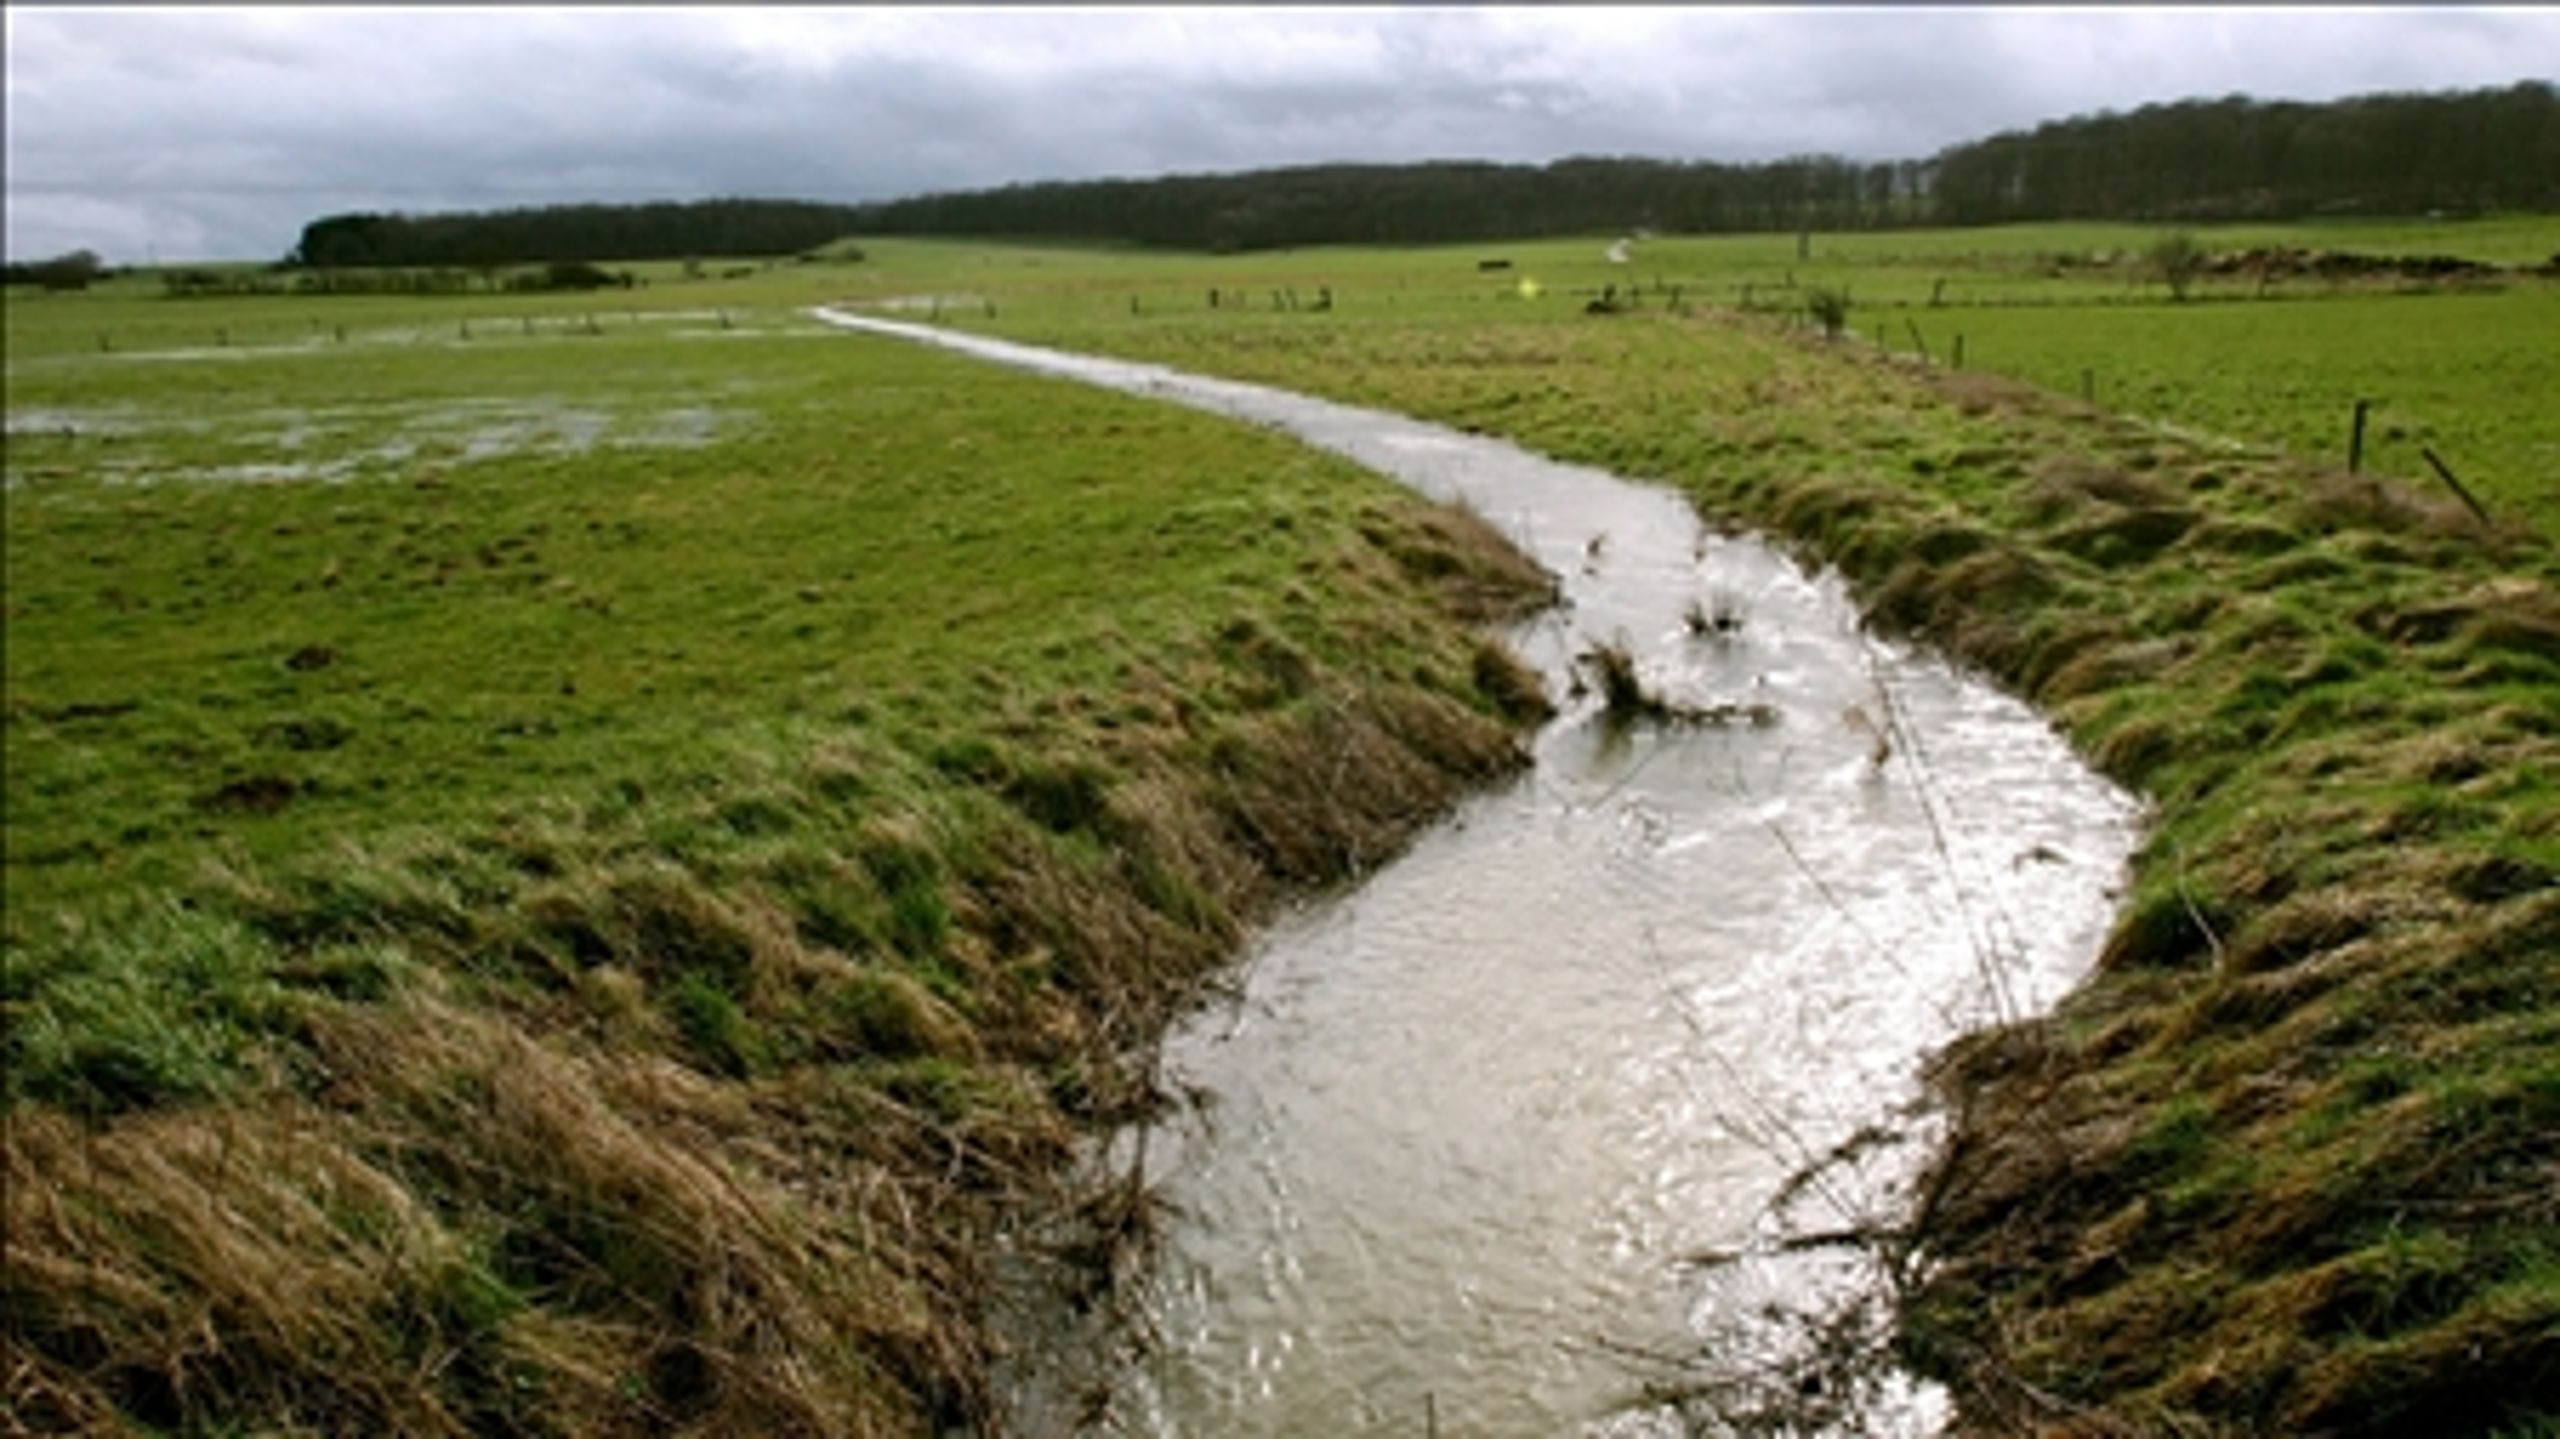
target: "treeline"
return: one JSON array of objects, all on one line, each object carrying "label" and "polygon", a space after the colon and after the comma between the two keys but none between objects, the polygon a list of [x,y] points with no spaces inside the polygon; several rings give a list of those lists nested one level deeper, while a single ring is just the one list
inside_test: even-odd
[{"label": "treeline", "polygon": [[[173,298],[303,295],[458,295],[474,292],[473,273],[451,268],[353,267],[295,271],[281,265],[273,270],[220,270],[185,268],[160,272],[165,294]],[[480,284],[487,292],[534,293],[633,288],[639,281],[629,270],[609,271],[585,262],[556,261],[532,270],[483,274]]]},{"label": "treeline", "polygon": [[488,271],[507,266],[556,262],[609,262],[690,256],[765,257],[813,251],[855,229],[852,208],[809,201],[722,199],[621,205],[587,204],[434,214],[345,213],[307,223],[286,265],[313,270],[384,266]]},{"label": "treeline", "polygon": [[1819,155],[1759,164],[1580,158],[1540,166],[1473,163],[1314,166],[1238,174],[1030,184],[861,205],[852,214],[859,232],[1075,238],[1224,251],[1325,243],[1426,243],[1649,228],[1676,232],[1832,230],[2070,218],[2163,221],[2293,218],[2317,215],[2560,209],[2560,93],[2541,81],[2473,92],[2375,95],[2327,103],[2197,100],[2065,120],[1952,147],[1927,160],[1867,163]]},{"label": "treeline", "polygon": [[1026,184],[857,205],[739,199],[631,205],[579,205],[426,215],[352,213],[312,221],[285,265],[315,271],[375,266],[495,272],[509,266],[553,262],[808,254],[847,234],[936,234],[1105,241],[1220,252],[1333,243],[1441,243],[1641,229],[1679,232],[1839,230],[2074,218],[2164,222],[2297,218],[2317,215],[2560,210],[2560,93],[2546,81],[2468,92],[2372,95],[2325,103],[2195,100],[2063,120],[1951,147],[1926,160],[1865,162],[1809,155],[1756,164],[1583,157],[1536,166],[1453,161],[1406,165],[1331,164],[1231,174]]},{"label": "treeline", "polygon": [[2238,96],[2147,107],[2128,113],[2073,118],[1952,148],[1936,158],[1929,210],[1934,220],[1951,225],[2077,218],[2147,220],[2256,220],[2338,214],[2366,215],[2560,210],[2560,94],[2547,82],[2524,82],[2509,88],[2438,94],[2378,94],[2325,103],[2261,102]]},{"label": "treeline", "polygon": [[1757,165],[1577,157],[1541,166],[1462,162],[1403,165],[1325,165],[1234,174],[1014,185],[990,191],[932,195],[860,207],[855,220],[862,234],[948,234],[1096,239],[1223,252],[1324,243],[1426,243],[1587,233],[1631,226],[1673,231],[1866,228],[1926,221],[1926,167],[1918,162],[1862,164],[1833,157],[1804,157]]}]

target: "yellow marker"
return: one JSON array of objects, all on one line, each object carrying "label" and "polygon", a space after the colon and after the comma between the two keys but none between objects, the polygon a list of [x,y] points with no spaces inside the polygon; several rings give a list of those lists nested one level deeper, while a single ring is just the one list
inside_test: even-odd
[{"label": "yellow marker", "polygon": [[1523,277],[1516,290],[1522,299],[1535,299],[1541,294],[1542,288],[1534,278]]}]

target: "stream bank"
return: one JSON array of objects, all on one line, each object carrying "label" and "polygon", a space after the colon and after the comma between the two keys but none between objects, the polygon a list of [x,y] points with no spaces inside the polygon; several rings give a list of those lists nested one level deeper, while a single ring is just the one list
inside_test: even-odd
[{"label": "stream bank", "polygon": [[[1078,1417],[1147,1433],[1279,1433],[1446,1422],[1459,1432],[1677,1434],[1781,1401],[1865,1432],[1933,1433],[1944,1398],[1876,1360],[1890,1320],[1867,1240],[1896,1227],[1939,1130],[1920,1101],[1921,1058],[1966,1031],[2039,1013],[2080,976],[2107,925],[2136,813],[2026,707],[1935,658],[1868,634],[1839,577],[1812,576],[1757,541],[1704,528],[1681,497],[1435,426],[1250,386],[837,314],[827,319],[1272,424],[1489,517],[1563,581],[1564,606],[1513,635],[1564,704],[1525,779],[1479,798],[1355,891],[1293,913],[1255,942],[1233,997],[1178,1026],[1164,1053],[1164,1084],[1190,1101],[1107,1163],[1140,1163],[1168,1218],[1154,1265],[1133,1284],[1142,1344],[1114,1347],[1129,1325],[1033,1317],[1016,1336],[1019,1426],[1047,1433]],[[1632,725],[1608,714],[1585,659],[1618,645],[1667,715]],[[1825,1363],[1860,1386],[1811,1404],[1794,1386]],[[1813,1352],[1824,1331],[1863,1362]]]},{"label": "stream bank", "polygon": [[2560,1222],[2560,966],[2560,802],[2560,556],[2530,532],[2482,524],[2446,498],[2267,447],[2225,445],[1988,376],[1920,366],[1789,334],[1752,317],[1704,308],[1692,315],[1416,319],[1292,326],[1285,343],[1238,344],[1234,325],[1047,322],[1035,335],[1399,409],[1680,488],[1712,517],[1765,531],[1841,567],[1878,626],[1924,637],[2030,697],[2100,769],[2153,802],[2130,896],[2091,976],[2053,1015],[1967,1041],[1939,1072],[1961,1122],[1929,1182],[1920,1288],[1902,1315],[1903,1352],[1951,1385],[1968,1429],[2082,1434],[2539,1433],[2560,1422],[2560,1284],[2548,1238]]}]

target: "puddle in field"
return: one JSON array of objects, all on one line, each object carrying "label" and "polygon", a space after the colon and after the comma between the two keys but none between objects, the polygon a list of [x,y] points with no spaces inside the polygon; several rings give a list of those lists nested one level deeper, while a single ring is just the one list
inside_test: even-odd
[{"label": "puddle in field", "polygon": [[136,433],[141,427],[137,411],[130,408],[79,410],[59,408],[30,407],[9,410],[0,424],[0,432],[10,437],[35,436],[69,439],[110,437],[117,438]]},{"label": "puddle in field", "polygon": [[[1473,799],[1359,887],[1281,917],[1249,947],[1231,990],[1168,1036],[1162,1062],[1173,1113],[1094,1157],[1100,1173],[1142,1163],[1164,1220],[1156,1250],[1113,1307],[1081,1312],[1030,1237],[1014,1253],[1004,1372],[1015,1431],[1167,1435],[1736,1433],[1775,1408],[1799,1433],[1932,1434],[1944,1424],[1943,1395],[1881,1359],[1887,1292],[1865,1247],[1819,1237],[1895,1220],[1940,1128],[1917,1102],[1922,1057],[1963,1030],[2051,1005],[2083,971],[2108,924],[2138,815],[2029,709],[1931,656],[1866,635],[1837,577],[1810,575],[1755,540],[1707,533],[1677,496],[1416,421],[1142,364],[1083,358],[832,311],[822,319],[1211,410],[1280,429],[1487,515],[1563,579],[1567,602],[1514,637],[1565,703],[1519,781]],[[1674,699],[1764,722],[1616,729],[1567,688],[1576,652],[1615,636]],[[1814,1333],[1829,1324],[1859,1360],[1823,1371]]]},{"label": "puddle in field", "polygon": [[946,310],[958,313],[981,314],[992,304],[985,296],[966,292],[956,292],[949,294],[922,294],[890,297],[866,302],[866,308],[892,313],[938,315]]},{"label": "puddle in field", "polygon": [[280,335],[265,327],[216,339],[216,327],[146,326],[137,331],[107,330],[105,347],[7,359],[12,372],[111,364],[182,364],[354,356],[382,348],[468,350],[599,338],[634,329],[651,329],[656,337],[824,336],[827,330],[766,309],[738,306],[619,310],[531,315],[476,313],[436,324],[354,325],[314,322],[309,328]]},{"label": "puddle in field", "polygon": [[[137,407],[91,410],[25,408],[7,413],[8,435],[105,442],[108,448],[54,459],[24,474],[13,463],[8,482],[15,488],[32,479],[76,475],[122,485],[169,483],[276,483],[341,480],[418,461],[466,463],[524,454],[581,454],[601,448],[699,447],[717,439],[730,413],[710,405],[674,405],[646,410],[602,409],[553,400],[493,398],[394,402],[384,404],[250,410],[219,421],[198,416],[156,415]],[[197,450],[214,443],[244,459],[192,464],[161,447],[179,443]]]}]

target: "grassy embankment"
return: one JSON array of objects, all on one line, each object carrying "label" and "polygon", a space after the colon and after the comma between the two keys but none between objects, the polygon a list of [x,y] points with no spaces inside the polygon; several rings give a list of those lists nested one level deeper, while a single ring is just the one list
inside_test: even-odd
[{"label": "grassy embankment", "polygon": [[[2480,525],[2436,490],[2340,473],[2332,454],[2205,437],[1993,376],[1931,368],[1700,304],[1589,316],[1581,295],[1613,281],[1593,244],[1508,251],[1552,287],[1541,301],[1502,297],[1516,277],[1473,274],[1472,252],[1276,256],[1194,264],[1179,280],[1255,291],[1252,313],[1158,284],[1133,314],[1125,296],[1152,271],[1093,255],[1079,285],[1032,286],[1019,260],[983,328],[1250,378],[1425,415],[1686,489],[1709,515],[1776,534],[1849,572],[1879,623],[1925,635],[2035,699],[2097,764],[2155,805],[2126,908],[2089,983],[2055,1016],[1961,1044],[1942,1067],[1961,1122],[1914,1237],[1927,1261],[1906,1307],[1908,1355],[1958,1385],[1969,1418],[1987,1427],[2073,1434],[2539,1433],[2560,1422],[2560,570],[2547,532]],[[2352,294],[2296,304],[2055,308],[2067,326],[2129,346],[2115,358],[2242,405],[2260,442],[2281,436],[2284,384],[2347,375],[2323,415],[2408,355],[2468,354],[2484,380],[2446,390],[2445,451],[2504,454],[2492,507],[2552,519],[2551,351],[2527,349],[2560,304],[2548,281],[2519,281],[2499,295]],[[1273,312],[1260,291],[1335,286],[1333,311]],[[964,281],[973,261],[917,250],[917,268]]]},{"label": "grassy embankment", "polygon": [[1372,864],[1460,786],[1515,762],[1514,732],[1537,697],[1473,627],[1545,590],[1484,528],[1288,444],[1188,413],[813,328],[787,309],[823,281],[816,273],[570,299],[162,301],[136,281],[91,296],[9,296],[6,459],[6,1214],[5,1427],[44,1431],[906,1433],[984,1417],[983,1281],[994,1226],[1071,1198],[1054,1188],[1077,1126],[1145,1102],[1131,1055],[1275,895]]}]

